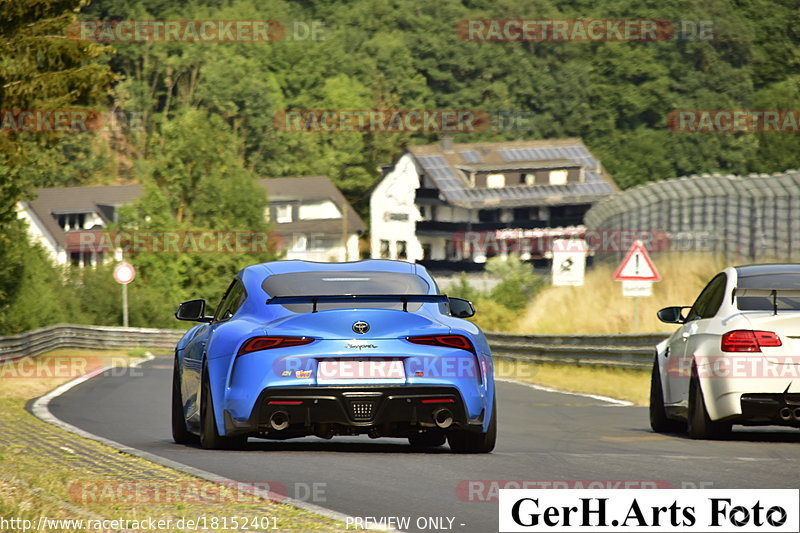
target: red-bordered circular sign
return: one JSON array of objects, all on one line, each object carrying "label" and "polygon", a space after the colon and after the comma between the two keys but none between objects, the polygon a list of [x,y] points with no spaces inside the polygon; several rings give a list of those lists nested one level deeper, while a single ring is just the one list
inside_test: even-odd
[{"label": "red-bordered circular sign", "polygon": [[113,274],[114,278],[118,283],[123,284],[127,284],[131,282],[135,279],[136,273],[134,266],[126,262],[120,262],[115,268]]}]

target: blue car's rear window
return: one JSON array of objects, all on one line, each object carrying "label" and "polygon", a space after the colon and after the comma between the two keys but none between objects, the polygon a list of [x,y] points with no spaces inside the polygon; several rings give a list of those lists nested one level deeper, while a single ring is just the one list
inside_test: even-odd
[{"label": "blue car's rear window", "polygon": [[[280,274],[272,275],[266,278],[262,284],[263,290],[272,297],[281,296],[365,295],[404,294],[428,294],[429,286],[425,280],[414,274],[387,272],[359,271],[320,271]],[[365,308],[402,309],[401,302],[360,302],[357,307]],[[354,303],[319,303],[318,310],[352,308]],[[295,312],[310,312],[312,304],[288,304],[284,306]],[[412,311],[418,309],[421,303],[409,303],[408,309]]]}]

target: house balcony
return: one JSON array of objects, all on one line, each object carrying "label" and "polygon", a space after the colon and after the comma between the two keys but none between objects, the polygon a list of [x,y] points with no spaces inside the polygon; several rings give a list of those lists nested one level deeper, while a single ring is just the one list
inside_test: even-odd
[{"label": "house balcony", "polygon": [[416,231],[418,235],[427,235],[447,233],[449,234],[466,231],[492,231],[506,229],[543,229],[551,226],[545,221],[535,220],[504,222],[480,222],[476,223],[458,222],[449,222],[424,220],[416,222]]}]

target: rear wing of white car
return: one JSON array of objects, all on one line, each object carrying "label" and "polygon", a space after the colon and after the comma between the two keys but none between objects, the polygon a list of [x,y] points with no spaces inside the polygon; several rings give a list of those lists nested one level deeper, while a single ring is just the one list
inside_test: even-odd
[{"label": "rear wing of white car", "polygon": [[773,307],[773,314],[777,316],[778,306],[777,308],[778,297],[795,298],[800,298],[800,289],[763,288],[734,288],[732,295],[732,299],[739,297],[766,297],[771,299]]}]

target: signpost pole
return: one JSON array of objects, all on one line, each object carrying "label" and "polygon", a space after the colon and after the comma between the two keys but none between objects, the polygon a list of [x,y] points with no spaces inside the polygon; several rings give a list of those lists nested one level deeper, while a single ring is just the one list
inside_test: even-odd
[{"label": "signpost pole", "polygon": [[127,284],[122,284],[122,295],[123,317],[123,327],[129,327],[128,310]]},{"label": "signpost pole", "polygon": [[122,262],[115,267],[113,275],[116,282],[121,283],[122,289],[123,327],[129,327],[128,302],[127,286],[134,278],[135,280],[136,272],[134,268],[130,263]]}]

